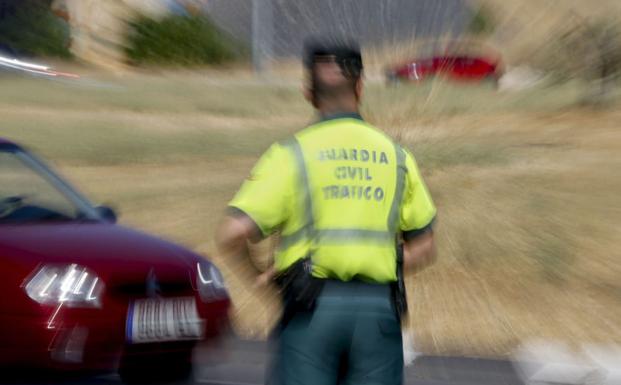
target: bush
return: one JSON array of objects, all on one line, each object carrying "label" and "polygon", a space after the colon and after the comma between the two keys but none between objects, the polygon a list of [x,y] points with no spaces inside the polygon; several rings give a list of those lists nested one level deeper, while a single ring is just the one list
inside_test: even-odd
[{"label": "bush", "polygon": [[611,79],[617,76],[621,70],[621,29],[617,20],[611,19],[597,19],[586,21],[565,38],[566,49],[568,53],[579,56],[575,60],[579,63],[578,68],[578,73],[588,80],[602,80]]},{"label": "bush", "polygon": [[495,28],[495,18],[493,13],[491,9],[481,4],[474,13],[471,20],[467,27],[467,31],[472,35],[477,36],[483,36],[488,35],[494,32]]},{"label": "bush", "polygon": [[591,104],[597,104],[607,101],[608,97],[617,86],[621,71],[621,24],[614,18],[595,18],[593,19],[584,19],[569,26],[553,44],[548,44],[543,51],[546,53],[543,68],[556,75],[559,81],[570,79],[579,79],[587,82],[590,86],[584,102]]},{"label": "bush", "polygon": [[0,24],[0,46],[4,46],[6,50],[13,51],[18,54],[67,58],[72,57],[69,50],[70,36],[70,28],[64,21],[53,14],[46,2],[33,0],[16,0],[5,2]]},{"label": "bush", "polygon": [[129,35],[127,41],[126,54],[129,60],[134,64],[202,65],[207,64],[220,64],[231,61],[241,56],[244,50],[240,44],[220,30],[206,16],[187,16],[171,15],[159,20],[142,16],[131,22]]}]

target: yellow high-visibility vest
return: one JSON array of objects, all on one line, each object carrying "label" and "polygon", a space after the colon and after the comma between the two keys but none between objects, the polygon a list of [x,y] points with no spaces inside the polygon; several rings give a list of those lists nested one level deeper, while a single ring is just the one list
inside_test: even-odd
[{"label": "yellow high-visibility vest", "polygon": [[290,139],[273,145],[261,159],[229,206],[248,215],[266,236],[279,229],[282,236],[274,259],[277,271],[284,270],[300,259],[311,256],[313,263],[313,275],[320,278],[329,278],[347,281],[354,279],[382,283],[396,281],[396,242],[398,234],[415,235],[429,228],[436,214],[436,210],[412,156],[380,131],[364,122],[358,114],[349,114],[322,121],[299,132]]}]

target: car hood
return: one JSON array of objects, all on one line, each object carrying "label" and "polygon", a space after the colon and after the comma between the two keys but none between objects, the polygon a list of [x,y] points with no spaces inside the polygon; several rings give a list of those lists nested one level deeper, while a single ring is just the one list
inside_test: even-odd
[{"label": "car hood", "polygon": [[103,278],[104,282],[144,280],[145,276],[154,270],[160,279],[173,280],[188,276],[188,271],[192,271],[196,263],[200,258],[188,250],[152,236],[117,225],[100,223],[87,223],[75,224],[55,224],[0,226],[0,257],[14,270],[30,271],[40,264],[67,264],[74,263],[87,267]]}]

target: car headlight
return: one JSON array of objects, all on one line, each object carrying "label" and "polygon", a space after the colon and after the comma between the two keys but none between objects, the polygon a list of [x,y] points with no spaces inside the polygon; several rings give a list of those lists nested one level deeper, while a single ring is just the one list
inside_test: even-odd
[{"label": "car headlight", "polygon": [[101,297],[103,290],[103,282],[93,273],[84,267],[74,264],[69,265],[44,265],[36,270],[34,274],[28,280],[25,286],[25,290],[28,296],[38,303],[48,305],[57,305],[61,304],[71,307],[101,307]]},{"label": "car headlight", "polygon": [[201,299],[206,302],[212,302],[228,298],[228,293],[225,286],[223,277],[220,271],[211,263],[202,263],[198,262],[196,266],[197,271],[196,278],[196,283]]}]

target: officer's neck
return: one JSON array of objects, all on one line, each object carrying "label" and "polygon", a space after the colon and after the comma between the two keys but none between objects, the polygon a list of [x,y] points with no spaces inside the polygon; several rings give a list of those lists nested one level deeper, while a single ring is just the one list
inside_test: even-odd
[{"label": "officer's neck", "polygon": [[318,111],[321,117],[326,117],[343,114],[358,114],[359,112],[358,103],[354,101],[353,102],[333,103],[319,106]]}]

